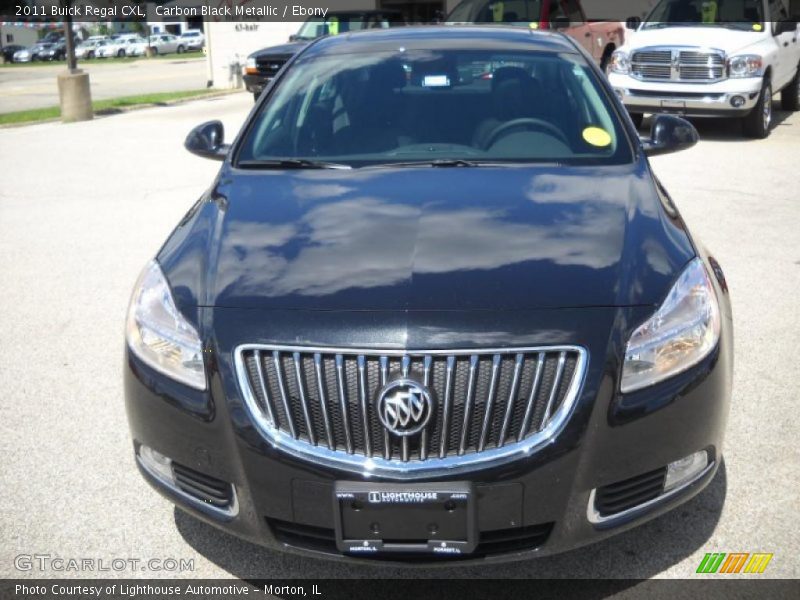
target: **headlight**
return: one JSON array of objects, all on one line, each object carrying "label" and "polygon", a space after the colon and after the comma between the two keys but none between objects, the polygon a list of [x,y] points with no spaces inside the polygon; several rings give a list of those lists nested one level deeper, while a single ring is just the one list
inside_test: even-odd
[{"label": "headlight", "polygon": [[251,74],[256,74],[258,71],[255,57],[248,57],[246,61],[245,69],[246,73]]},{"label": "headlight", "polygon": [[718,301],[709,276],[701,259],[696,258],[685,268],[668,294],[666,299],[653,316],[634,331],[627,344],[621,382],[621,392],[627,393],[652,385],[686,370],[699,362],[716,347],[720,333],[720,315]]},{"label": "headlight", "polygon": [[628,54],[617,49],[612,55],[610,63],[610,70],[615,73],[624,74],[630,74],[630,60]]},{"label": "headlight", "polygon": [[176,308],[167,282],[156,261],[151,261],[144,269],[135,286],[129,307],[126,328],[126,339],[130,350],[151,367],[173,379],[199,390],[206,389],[206,379],[203,362],[202,343],[196,330],[181,314]]},{"label": "headlight", "polygon": [[730,78],[760,77],[763,73],[763,66],[762,57],[755,55],[742,55],[731,57],[728,61],[728,73]]}]

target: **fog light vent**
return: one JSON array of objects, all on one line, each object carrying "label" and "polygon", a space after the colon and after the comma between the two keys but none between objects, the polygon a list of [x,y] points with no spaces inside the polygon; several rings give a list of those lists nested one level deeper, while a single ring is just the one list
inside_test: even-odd
[{"label": "fog light vent", "polygon": [[596,489],[595,506],[598,513],[603,517],[619,513],[644,503],[659,496],[663,491],[667,470],[667,466],[662,468]]}]

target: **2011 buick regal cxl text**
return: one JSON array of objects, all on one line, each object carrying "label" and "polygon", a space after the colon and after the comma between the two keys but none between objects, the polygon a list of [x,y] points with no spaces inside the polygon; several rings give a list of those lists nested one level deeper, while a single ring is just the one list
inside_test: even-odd
[{"label": "2011 buick regal cxl text", "polygon": [[178,225],[135,285],[127,322],[125,380],[127,409],[138,467],[150,483],[184,510],[233,534],[264,545],[353,560],[508,560],[564,551],[640,524],[686,501],[710,482],[719,466],[731,390],[733,327],[727,287],[720,265],[692,237],[670,197],[651,170],[647,156],[692,146],[698,138],[693,126],[676,116],[656,116],[650,138],[642,140],[600,70],[574,41],[560,34],[491,27],[425,27],[366,32],[317,40],[296,56],[259,101],[233,144],[225,144],[221,122],[200,124],[185,141],[189,151],[223,161],[217,179]]}]

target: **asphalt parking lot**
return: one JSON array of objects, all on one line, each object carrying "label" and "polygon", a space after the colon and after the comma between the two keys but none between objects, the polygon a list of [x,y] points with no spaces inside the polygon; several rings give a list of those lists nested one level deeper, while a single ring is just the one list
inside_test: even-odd
[{"label": "asphalt parking lot", "polygon": [[[702,143],[687,152],[653,159],[654,167],[697,237],[712,250],[726,272],[733,298],[736,334],[736,363],[733,404],[721,471],[706,491],[670,514],[610,540],[563,555],[507,565],[420,570],[373,565],[358,568],[268,551],[228,536],[182,513],[148,487],[134,466],[122,396],[123,321],[130,290],[142,266],[214,176],[219,164],[197,158],[182,150],[184,135],[198,122],[220,117],[231,137],[253,104],[245,93],[165,107],[147,109],[70,125],[51,123],[0,130],[0,279],[4,283],[0,301],[0,382],[5,395],[0,407],[0,454],[3,458],[0,492],[0,577],[57,577],[65,574],[54,570],[18,572],[14,558],[23,553],[64,557],[194,559],[193,577],[292,578],[325,577],[612,577],[616,578],[691,577],[706,552],[774,552],[766,577],[800,578],[800,538],[797,526],[800,419],[796,418],[800,379],[796,365],[800,283],[800,114],[779,113],[773,136],[763,141],[744,141],[730,122],[698,122]],[[126,571],[115,575],[135,577],[173,574]],[[110,576],[89,571],[68,576]]]},{"label": "asphalt parking lot", "polygon": [[[179,57],[150,60],[144,59],[127,62],[113,62],[103,59],[79,61],[79,67],[89,73],[93,100],[99,100],[139,94],[203,89],[207,82],[206,63],[201,53]],[[56,75],[66,70],[64,61],[45,65],[39,63],[29,66],[17,65],[0,67],[0,113],[55,106],[59,104]]]}]

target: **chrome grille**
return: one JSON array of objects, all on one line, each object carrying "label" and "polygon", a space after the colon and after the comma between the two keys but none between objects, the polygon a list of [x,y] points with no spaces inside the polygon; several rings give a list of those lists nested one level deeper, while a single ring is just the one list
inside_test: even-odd
[{"label": "chrome grille", "polygon": [[676,48],[644,49],[633,52],[631,56],[631,75],[639,80],[650,81],[715,82],[725,78],[725,55],[720,51],[707,51],[683,50]]},{"label": "chrome grille", "polygon": [[263,75],[271,79],[278,73],[283,66],[291,57],[291,55],[287,55],[285,56],[264,56],[256,58],[256,64],[259,74]]},{"label": "chrome grille", "polygon": [[[574,346],[507,349],[412,352],[246,345],[238,348],[235,354],[237,373],[247,407],[261,434],[271,443],[295,456],[357,472],[369,471],[389,477],[425,476],[443,468],[450,474],[480,462],[484,467],[518,454],[525,455],[557,434],[572,411],[586,367],[586,351]],[[416,435],[398,436],[386,429],[377,415],[376,400],[385,384],[401,378],[414,380],[430,391],[434,410],[426,428]]]}]

